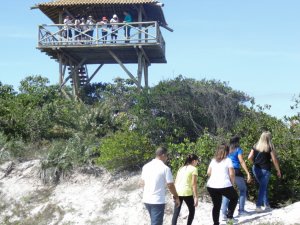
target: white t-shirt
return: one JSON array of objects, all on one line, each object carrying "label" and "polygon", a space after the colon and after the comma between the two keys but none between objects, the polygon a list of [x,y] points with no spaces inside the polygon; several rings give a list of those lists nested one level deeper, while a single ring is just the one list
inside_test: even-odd
[{"label": "white t-shirt", "polygon": [[89,19],[91,18],[87,19],[86,25],[87,24],[90,30],[93,30],[94,28],[95,22],[94,24],[93,19]]},{"label": "white t-shirt", "polygon": [[64,25],[64,29],[67,29],[69,25],[69,29],[71,29],[72,21],[71,19],[65,18],[63,22],[64,22],[65,26]]},{"label": "white t-shirt", "polygon": [[229,168],[233,168],[233,166],[232,162],[230,158],[227,158],[218,163],[214,158],[211,162],[209,166],[211,169],[211,174],[207,183],[207,187],[214,188],[224,188],[232,186],[232,184],[230,180],[229,172]]},{"label": "white t-shirt", "polygon": [[119,22],[118,19],[116,19],[112,18],[110,21],[111,26],[112,24],[111,29],[113,30],[117,30],[118,29],[118,25],[113,23],[118,23]]},{"label": "white t-shirt", "polygon": [[142,178],[144,182],[143,202],[145,203],[152,204],[164,204],[166,203],[165,199],[166,191],[166,184],[171,183],[173,183],[173,177],[170,168],[164,164],[161,160],[157,159],[153,159],[153,160],[143,166],[142,173]]}]

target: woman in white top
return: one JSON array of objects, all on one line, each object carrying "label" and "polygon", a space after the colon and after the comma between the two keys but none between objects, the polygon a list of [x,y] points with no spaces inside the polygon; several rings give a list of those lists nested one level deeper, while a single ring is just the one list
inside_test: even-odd
[{"label": "woman in white top", "polygon": [[80,36],[81,28],[81,24],[80,26],[81,22],[79,18],[79,16],[78,14],[75,18],[74,25],[74,39],[77,41],[81,39],[81,34]]},{"label": "woman in white top", "polygon": [[[81,25],[81,41],[84,41],[88,39],[87,37],[87,33],[86,33],[88,30],[88,25],[86,24],[86,20],[83,16],[81,19],[80,27]],[[82,42],[83,45],[85,42]]]},{"label": "woman in white top", "polygon": [[213,218],[214,225],[219,225],[219,218],[222,200],[222,195],[229,199],[228,211],[227,218],[232,221],[233,219],[233,214],[238,202],[238,197],[237,193],[233,187],[234,182],[235,178],[235,174],[233,166],[231,159],[227,158],[229,152],[229,148],[226,144],[221,144],[217,149],[215,155],[210,164],[207,173],[209,177],[207,184],[207,189],[211,197],[213,204],[212,214]]},{"label": "woman in white top", "polygon": [[68,40],[72,38],[72,29],[73,21],[70,17],[70,16],[67,15],[64,20],[63,23],[65,24],[64,29],[63,35],[65,39],[66,38]]},{"label": "woman in white top", "polygon": [[117,38],[118,34],[118,24],[115,23],[119,23],[119,20],[117,15],[115,13],[110,21],[111,27],[111,43],[116,43]]}]

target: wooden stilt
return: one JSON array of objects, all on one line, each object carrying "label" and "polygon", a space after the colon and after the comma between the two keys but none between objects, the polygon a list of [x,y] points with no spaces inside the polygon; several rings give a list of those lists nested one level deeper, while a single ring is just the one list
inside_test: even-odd
[{"label": "wooden stilt", "polygon": [[149,87],[148,80],[148,68],[149,64],[145,61],[144,64],[144,76],[145,88],[148,88]]},{"label": "wooden stilt", "polygon": [[102,67],[104,64],[100,64],[93,74],[92,75],[87,81],[87,84],[90,83],[90,82]]},{"label": "wooden stilt", "polygon": [[124,65],[118,57],[110,50],[108,50],[109,53],[121,67],[134,82],[138,87],[139,85],[139,84],[137,80],[136,79]]}]

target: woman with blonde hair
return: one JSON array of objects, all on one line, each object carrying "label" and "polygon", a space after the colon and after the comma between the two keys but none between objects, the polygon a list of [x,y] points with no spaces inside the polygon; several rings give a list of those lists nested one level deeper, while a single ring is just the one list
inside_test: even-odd
[{"label": "woman with blonde hair", "polygon": [[259,212],[263,211],[262,206],[264,206],[266,211],[270,209],[268,198],[268,192],[267,190],[270,177],[272,162],[277,172],[277,176],[281,179],[281,173],[278,160],[277,158],[275,149],[271,139],[271,132],[266,131],[261,134],[259,141],[254,145],[249,154],[248,159],[254,164],[252,168],[253,174],[259,185],[258,198],[256,204],[256,211]]}]

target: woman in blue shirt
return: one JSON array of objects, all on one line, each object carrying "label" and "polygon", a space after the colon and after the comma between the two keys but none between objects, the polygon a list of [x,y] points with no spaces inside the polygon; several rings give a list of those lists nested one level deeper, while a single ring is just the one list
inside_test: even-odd
[{"label": "woman in blue shirt", "polygon": [[[125,25],[124,28],[124,33],[125,39],[126,37],[125,43],[129,43],[130,35],[130,29],[131,29],[130,25]],[[131,23],[133,21],[132,18],[132,17],[129,12],[125,11],[123,13],[125,17],[124,16],[124,21],[122,22],[127,23]]]},{"label": "woman in blue shirt", "polygon": [[[231,159],[235,172],[235,183],[238,188],[239,192],[239,215],[246,215],[247,213],[244,208],[246,199],[247,192],[247,188],[243,173],[241,171],[241,166],[247,175],[247,183],[251,182],[251,176],[248,170],[245,162],[243,158],[243,151],[240,147],[239,143],[240,139],[241,138],[236,136],[230,139],[230,149],[229,153],[227,157]],[[222,202],[222,215],[223,219],[226,219],[228,204],[229,200],[225,197],[223,197]]]}]

